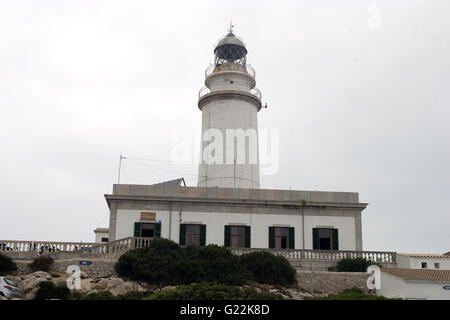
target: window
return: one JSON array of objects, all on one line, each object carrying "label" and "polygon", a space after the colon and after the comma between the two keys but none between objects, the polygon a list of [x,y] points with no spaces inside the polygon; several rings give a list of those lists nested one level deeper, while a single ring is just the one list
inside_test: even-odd
[{"label": "window", "polygon": [[250,241],[251,239],[250,226],[242,226],[224,225],[224,243],[225,247],[240,248],[250,248],[251,246]]},{"label": "window", "polygon": [[135,222],[134,227],[134,237],[148,237],[146,238],[160,237],[161,235],[161,223],[153,223]]},{"label": "window", "polygon": [[282,249],[295,249],[295,237],[294,239],[295,233],[293,227],[269,227],[269,248]]},{"label": "window", "polygon": [[288,228],[282,227],[279,227],[275,228],[275,248],[278,249],[287,249],[288,247]]},{"label": "window", "polygon": [[141,237],[154,237],[154,230],[155,228],[153,223],[142,223],[141,228]]},{"label": "window", "polygon": [[200,224],[180,224],[179,244],[182,246],[194,244],[195,245],[204,246],[206,243],[206,225]]},{"label": "window", "polygon": [[108,238],[106,237],[102,237],[101,240],[101,242],[108,242]]},{"label": "window", "polygon": [[435,270],[436,269],[440,269],[440,263],[434,263]]},{"label": "window", "polygon": [[427,267],[427,262],[422,262],[421,265],[423,269],[426,269]]},{"label": "window", "polygon": [[186,225],[186,245],[194,244],[196,245],[200,245],[200,225]]},{"label": "window", "polygon": [[245,247],[245,226],[231,226],[230,229],[231,234],[230,235],[231,247],[236,248],[241,248]]},{"label": "window", "polygon": [[313,228],[313,249],[316,250],[339,250],[338,241],[338,229],[326,228]]}]

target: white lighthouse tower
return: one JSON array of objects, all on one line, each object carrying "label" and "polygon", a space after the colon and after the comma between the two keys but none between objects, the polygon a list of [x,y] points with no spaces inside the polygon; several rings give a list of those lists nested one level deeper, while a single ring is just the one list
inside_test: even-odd
[{"label": "white lighthouse tower", "polygon": [[258,131],[257,114],[261,107],[261,92],[256,88],[255,71],[246,61],[247,51],[244,41],[235,35],[231,26],[228,34],[219,41],[214,50],[215,62],[205,72],[205,87],[200,90],[198,106],[202,113],[202,132],[201,159],[199,167],[198,187],[244,188],[257,189],[261,186],[259,180]]}]

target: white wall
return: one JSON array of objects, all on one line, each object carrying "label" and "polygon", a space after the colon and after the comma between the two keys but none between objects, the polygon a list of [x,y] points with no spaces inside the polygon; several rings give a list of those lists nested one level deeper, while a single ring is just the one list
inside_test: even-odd
[{"label": "white wall", "polygon": [[[181,223],[193,223],[206,224],[206,243],[211,244],[224,245],[224,226],[230,224],[239,224],[251,226],[251,247],[256,248],[268,248],[268,230],[269,226],[283,226],[295,228],[295,248],[302,249],[302,236],[301,215],[257,214],[214,213],[204,212],[181,212]],[[356,250],[355,229],[355,222],[354,217],[305,216],[305,247],[312,250],[312,228],[319,227],[330,227],[339,229],[339,250]],[[124,210],[120,209],[117,211],[116,230],[116,239],[134,236],[134,223],[140,221],[141,210]],[[156,214],[156,221],[161,220],[161,237],[169,238],[169,228],[170,212],[166,211],[154,211]],[[179,242],[179,231],[180,217],[178,212],[172,212],[172,225],[170,235],[170,239]]]},{"label": "white wall", "polygon": [[97,232],[95,234],[95,241],[96,243],[100,243],[102,242],[101,239],[103,238],[107,238],[109,237],[109,233],[107,232],[103,233]]},{"label": "white wall", "polygon": [[415,299],[440,300],[450,300],[450,290],[444,290],[443,286],[450,286],[450,282],[434,281],[407,281],[383,272],[381,272],[381,288],[377,291],[377,295],[381,295],[390,298]]},{"label": "white wall", "polygon": [[398,254],[397,257],[398,268],[418,269],[422,269],[422,262],[427,262],[427,269],[435,269],[435,263],[440,263],[440,269],[445,270],[450,270],[450,256],[447,258],[431,258],[427,257],[427,258],[412,257],[404,255]]}]

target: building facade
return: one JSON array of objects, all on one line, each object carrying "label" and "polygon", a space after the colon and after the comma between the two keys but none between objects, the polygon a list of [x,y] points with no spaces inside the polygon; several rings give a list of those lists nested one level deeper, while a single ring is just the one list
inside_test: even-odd
[{"label": "building facade", "polygon": [[142,237],[163,237],[174,241],[183,245],[193,243],[200,245],[214,244],[234,247],[340,250],[362,250],[362,236],[361,213],[367,204],[358,202],[358,193],[305,191],[250,189],[214,188],[172,186],[158,185],[115,185],[113,194],[105,195],[110,211],[109,241],[135,236]]}]

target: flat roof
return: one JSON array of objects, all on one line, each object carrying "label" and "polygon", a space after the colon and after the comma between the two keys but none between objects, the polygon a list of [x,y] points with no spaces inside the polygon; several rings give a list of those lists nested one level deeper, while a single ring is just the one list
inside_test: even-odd
[{"label": "flat roof", "polygon": [[120,184],[114,184],[113,189],[113,194],[104,195],[108,200],[119,199],[140,199],[144,200],[150,198],[176,198],[184,200],[214,200],[218,201],[222,200],[235,202],[236,201],[250,203],[250,202],[261,203],[274,203],[300,205],[304,203],[330,203],[348,205],[353,205],[364,208],[368,205],[365,203],[359,203],[359,194],[355,192],[339,192],[317,191],[284,190],[268,189],[247,189],[206,187],[190,187],[167,185],[142,185]]},{"label": "flat roof", "polygon": [[397,253],[397,255],[406,256],[414,258],[445,258],[450,259],[450,256],[445,254],[432,254],[414,253]]}]

